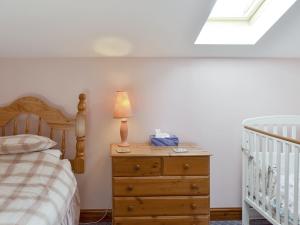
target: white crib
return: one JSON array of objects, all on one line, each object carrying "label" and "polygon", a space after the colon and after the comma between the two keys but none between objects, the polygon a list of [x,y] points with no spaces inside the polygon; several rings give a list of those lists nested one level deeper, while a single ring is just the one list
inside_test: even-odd
[{"label": "white crib", "polygon": [[300,125],[300,116],[268,116],[249,119],[243,121],[243,139],[242,143],[243,157],[243,225],[249,225],[249,215],[250,209],[254,209],[260,214],[273,224],[280,225],[298,225],[299,224],[299,161],[300,141],[299,137]]}]

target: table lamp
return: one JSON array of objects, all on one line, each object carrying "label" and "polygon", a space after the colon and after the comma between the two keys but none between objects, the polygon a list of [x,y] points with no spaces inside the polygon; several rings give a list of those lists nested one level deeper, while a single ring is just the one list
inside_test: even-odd
[{"label": "table lamp", "polygon": [[116,98],[114,112],[114,118],[118,119],[122,119],[121,120],[120,132],[121,142],[118,146],[123,147],[128,147],[129,145],[128,141],[127,143],[128,130],[127,119],[132,116],[131,106],[130,101],[128,95],[128,93],[124,91],[117,91],[116,94]]}]

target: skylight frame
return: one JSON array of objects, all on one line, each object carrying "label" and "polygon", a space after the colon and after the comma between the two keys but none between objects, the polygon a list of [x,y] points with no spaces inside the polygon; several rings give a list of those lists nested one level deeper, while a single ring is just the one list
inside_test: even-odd
[{"label": "skylight frame", "polygon": [[241,17],[223,17],[217,16],[219,17],[212,16],[210,15],[208,19],[208,21],[213,22],[250,22],[251,20],[259,10],[266,1],[267,0],[259,0],[259,1],[251,10],[251,5],[249,8],[247,12],[247,16]]},{"label": "skylight frame", "polygon": [[202,28],[194,44],[213,45],[255,45],[264,35],[294,4],[297,0],[286,0],[282,1],[274,0],[265,0],[256,10],[254,14],[249,18],[245,19],[230,18],[219,20],[212,20],[208,19],[205,24]]}]

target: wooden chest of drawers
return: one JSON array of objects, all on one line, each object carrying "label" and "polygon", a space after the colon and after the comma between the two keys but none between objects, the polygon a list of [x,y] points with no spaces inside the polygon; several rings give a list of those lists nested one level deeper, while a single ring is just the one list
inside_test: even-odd
[{"label": "wooden chest of drawers", "polygon": [[112,165],[113,201],[113,225],[209,225],[210,210],[210,156],[208,152],[202,151],[196,147],[188,146],[188,153],[176,153],[169,147],[165,147],[159,148],[146,145],[135,145],[129,146],[131,153],[117,153],[118,146],[113,144],[111,147]]}]

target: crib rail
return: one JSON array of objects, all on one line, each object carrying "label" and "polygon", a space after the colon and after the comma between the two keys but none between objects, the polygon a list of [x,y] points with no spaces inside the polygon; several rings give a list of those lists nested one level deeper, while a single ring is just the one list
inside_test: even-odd
[{"label": "crib rail", "polygon": [[275,133],[272,133],[268,132],[248,126],[244,126],[245,129],[253,131],[257,133],[259,133],[266,136],[272,137],[276,139],[289,142],[300,145],[300,140],[279,135]]},{"label": "crib rail", "polygon": [[[299,116],[295,121],[295,116],[291,117],[282,117],[276,121],[275,117],[256,118],[253,120],[247,120],[244,122],[242,147],[243,151],[243,200],[248,206],[243,205],[243,211],[248,210],[246,207],[251,206],[272,223],[279,225],[299,225],[299,161],[300,141],[297,137],[297,130],[300,123]],[[247,213],[244,213],[243,218],[244,225],[249,224],[244,217],[248,217]]]}]

